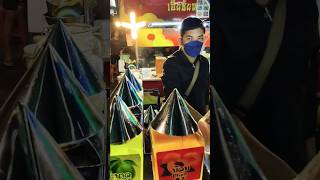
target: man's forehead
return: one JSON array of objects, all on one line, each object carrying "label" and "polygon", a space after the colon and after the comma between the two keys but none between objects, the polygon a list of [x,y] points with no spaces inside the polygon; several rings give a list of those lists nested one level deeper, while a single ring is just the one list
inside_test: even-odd
[{"label": "man's forehead", "polygon": [[186,31],[183,36],[185,37],[192,36],[200,36],[204,35],[204,32],[202,28],[196,28],[198,29],[194,29]]}]

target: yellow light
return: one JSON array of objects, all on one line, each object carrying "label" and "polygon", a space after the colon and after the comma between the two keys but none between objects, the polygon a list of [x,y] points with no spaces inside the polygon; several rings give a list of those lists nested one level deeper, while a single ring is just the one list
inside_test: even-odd
[{"label": "yellow light", "polygon": [[132,24],[136,24],[136,20],[135,13],[134,12],[130,12],[130,23]]},{"label": "yellow light", "polygon": [[118,27],[122,26],[121,25],[121,22],[117,21],[116,23],[115,21],[115,26]]},{"label": "yellow light", "polygon": [[138,36],[137,37],[137,33],[136,30],[132,29],[134,30],[131,30],[131,35],[132,39],[136,40]]},{"label": "yellow light", "polygon": [[146,24],[146,22],[142,21],[143,22],[138,22],[137,24],[136,20],[136,16],[134,12],[130,12],[129,17],[130,15],[130,23],[126,22],[116,22],[116,26],[119,27],[121,26],[125,28],[130,29],[131,33],[132,40],[133,39],[137,39],[138,35],[137,34],[138,29],[139,29],[145,26]]},{"label": "yellow light", "polygon": [[121,26],[126,28],[131,29],[131,24],[130,24],[126,22],[122,22],[121,25]]}]

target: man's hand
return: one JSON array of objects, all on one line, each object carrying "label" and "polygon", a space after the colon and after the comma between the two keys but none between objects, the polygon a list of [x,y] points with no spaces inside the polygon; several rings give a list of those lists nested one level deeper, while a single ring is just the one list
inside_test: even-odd
[{"label": "man's hand", "polygon": [[204,116],[199,120],[198,125],[201,132],[204,138],[206,147],[210,147],[210,111],[208,111],[205,116]]}]

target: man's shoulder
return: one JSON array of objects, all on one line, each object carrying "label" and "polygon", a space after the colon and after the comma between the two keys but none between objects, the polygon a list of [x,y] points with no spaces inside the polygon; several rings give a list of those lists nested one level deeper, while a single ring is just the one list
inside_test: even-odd
[{"label": "man's shoulder", "polygon": [[169,61],[170,61],[170,62],[175,60],[176,59],[176,55],[175,57],[172,53],[172,55],[170,55],[166,58],[166,62]]},{"label": "man's shoulder", "polygon": [[177,57],[181,56],[181,52],[182,53],[180,49],[176,51],[167,57],[167,60],[170,60],[168,59],[173,60],[177,58]]},{"label": "man's shoulder", "polygon": [[163,65],[163,69],[164,68],[176,67],[178,65],[177,62],[176,57],[170,55],[170,57],[169,55]]},{"label": "man's shoulder", "polygon": [[209,66],[209,60],[205,57],[202,55],[201,54],[199,59],[201,64],[203,64],[207,66]]},{"label": "man's shoulder", "polygon": [[165,62],[164,63],[164,67],[169,66],[176,66],[178,65],[177,58],[179,55],[179,51],[177,51],[175,52],[169,56],[167,58]]}]

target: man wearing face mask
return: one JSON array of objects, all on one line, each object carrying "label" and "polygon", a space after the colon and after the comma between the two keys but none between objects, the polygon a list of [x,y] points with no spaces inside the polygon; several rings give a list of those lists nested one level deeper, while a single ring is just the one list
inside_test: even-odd
[{"label": "man wearing face mask", "polygon": [[181,37],[180,39],[181,47],[169,57],[166,61],[163,66],[164,72],[162,77],[162,81],[164,86],[164,90],[166,98],[170,95],[174,88],[177,88],[181,95],[183,95],[187,102],[200,113],[203,115],[207,112],[208,108],[209,82],[209,62],[204,56],[200,55],[204,40],[205,28],[202,21],[195,17],[188,17],[183,20],[181,26],[180,33]]}]

